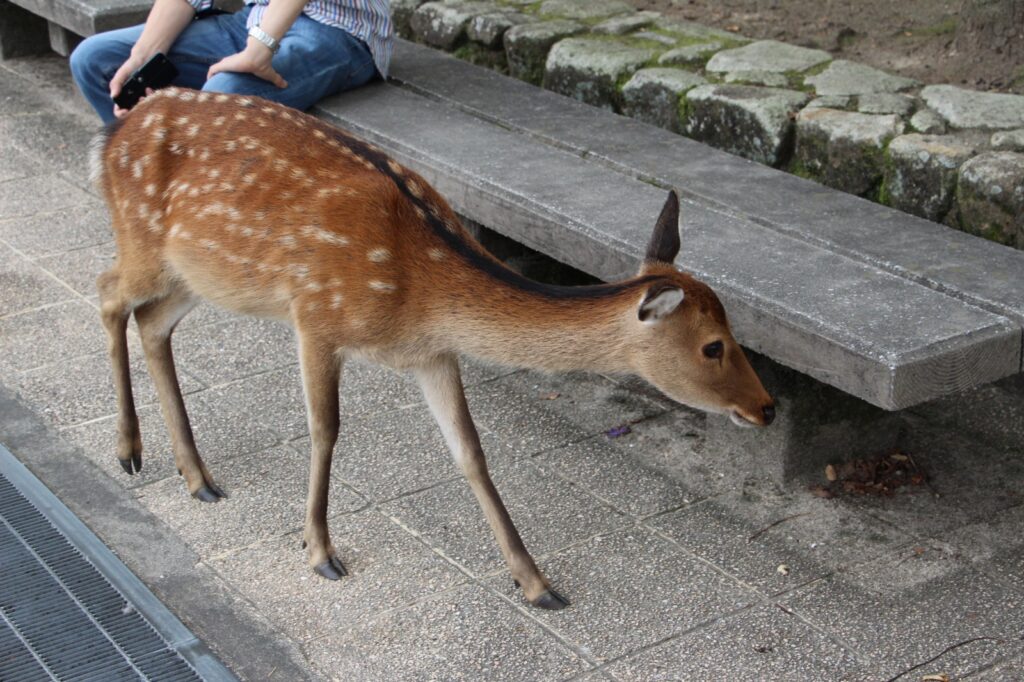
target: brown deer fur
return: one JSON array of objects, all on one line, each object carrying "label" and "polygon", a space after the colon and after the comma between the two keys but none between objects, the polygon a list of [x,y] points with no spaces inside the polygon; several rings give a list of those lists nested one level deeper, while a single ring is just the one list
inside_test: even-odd
[{"label": "brown deer fur", "polygon": [[332,548],[326,523],[328,474],[339,425],[337,389],[343,360],[359,355],[415,374],[447,442],[480,503],[516,581],[534,605],[558,609],[569,603],[551,588],[524,547],[490,479],[463,393],[456,356],[466,354],[505,364],[551,370],[581,369],[639,374],[676,400],[760,426],[772,420],[772,403],[731,334],[721,305],[711,289],[670,265],[678,248],[678,199],[670,194],[640,275],[626,282],[573,289],[534,283],[505,268],[469,237],[446,202],[419,176],[386,157],[380,150],[316,119],[264,100],[171,88],[156,93],[96,138],[92,171],[109,204],[118,251],[116,265],[98,278],[103,319],[108,332],[120,413],[118,457],[128,474],[141,468],[141,439],[133,402],[125,334],[128,317],[134,312],[172,442],[176,464],[194,497],[215,502],[222,494],[198,455],[176,377],[170,341],[175,324],[202,298],[241,313],[290,321],[295,328],[312,441],[312,459],[304,536],[315,571],[334,580],[345,573]]}]

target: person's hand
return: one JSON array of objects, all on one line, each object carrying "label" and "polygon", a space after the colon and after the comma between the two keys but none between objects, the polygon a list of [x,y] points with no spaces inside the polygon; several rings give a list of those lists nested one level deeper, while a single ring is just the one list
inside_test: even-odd
[{"label": "person's hand", "polygon": [[221,72],[250,73],[283,89],[288,85],[284,78],[273,69],[272,64],[273,53],[263,44],[250,38],[246,47],[243,51],[226,57],[209,68],[207,76],[208,79]]},{"label": "person's hand", "polygon": [[[111,99],[119,95],[125,83],[135,71],[145,64],[149,57],[141,53],[137,54],[133,52],[128,59],[117,71],[112,78],[109,84]],[[121,108],[116,104],[114,104],[113,112],[116,117],[121,118],[129,111]],[[152,94],[152,90],[147,89],[146,95]]]}]

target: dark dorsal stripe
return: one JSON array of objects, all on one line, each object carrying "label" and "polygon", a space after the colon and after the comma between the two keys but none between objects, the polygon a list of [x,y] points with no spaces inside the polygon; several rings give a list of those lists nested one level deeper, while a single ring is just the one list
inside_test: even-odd
[{"label": "dark dorsal stripe", "polygon": [[423,212],[425,221],[434,233],[471,266],[520,291],[555,299],[588,299],[608,297],[634,289],[663,278],[652,275],[623,282],[580,286],[566,286],[541,283],[527,278],[480,253],[460,235],[448,229],[437,213],[437,209],[422,198],[414,195],[409,188],[405,177],[394,172],[389,163],[389,158],[382,152],[373,149],[363,141],[335,128],[329,128],[332,135],[355,154],[371,163],[377,170],[392,180],[407,200]]}]

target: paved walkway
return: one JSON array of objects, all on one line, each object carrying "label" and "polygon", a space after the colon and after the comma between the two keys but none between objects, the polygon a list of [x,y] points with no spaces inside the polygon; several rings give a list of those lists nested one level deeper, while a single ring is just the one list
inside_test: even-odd
[{"label": "paved walkway", "polygon": [[[536,559],[574,606],[558,613],[531,609],[514,588],[479,509],[448,455],[416,388],[407,378],[368,365],[347,366],[343,386],[343,430],[332,475],[330,527],[349,576],[337,584],[318,579],[307,569],[300,541],[309,442],[289,329],[204,308],[187,317],[175,338],[181,378],[201,452],[230,499],[213,506],[192,501],[176,474],[137,338],[131,340],[145,451],[142,475],[126,477],[114,459],[115,403],[92,282],[114,254],[103,206],[86,179],[85,149],[96,122],[70,92],[66,62],[55,57],[0,62],[0,439],[33,468],[233,669],[249,679],[741,680],[912,680],[943,672],[953,679],[1020,680],[1024,675],[1024,463],[1019,450],[972,440],[945,424],[964,424],[955,401],[910,420],[908,450],[932,476],[930,484],[896,496],[820,498],[802,487],[785,492],[751,477],[705,445],[703,416],[669,403],[638,384],[595,375],[549,376],[467,365],[468,393],[498,486]],[[604,432],[628,422],[633,432],[613,439]]]}]

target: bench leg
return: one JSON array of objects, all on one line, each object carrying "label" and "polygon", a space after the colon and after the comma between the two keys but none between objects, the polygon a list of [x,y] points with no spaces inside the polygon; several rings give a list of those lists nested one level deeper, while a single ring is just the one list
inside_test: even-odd
[{"label": "bench leg", "polygon": [[777,405],[777,418],[769,428],[740,428],[723,416],[709,415],[707,423],[707,446],[712,451],[738,461],[741,468],[781,484],[823,479],[825,465],[885,453],[897,447],[903,420],[899,413],[888,412],[816,380],[780,365],[763,356],[751,353],[751,362]]},{"label": "bench leg", "polygon": [[47,23],[44,19],[6,0],[0,0],[0,60],[33,55],[43,54],[49,51],[49,45]]},{"label": "bench leg", "polygon": [[69,57],[71,53],[83,38],[53,22],[47,22],[49,35],[49,43],[52,50],[62,57]]}]

